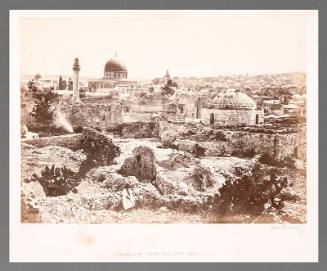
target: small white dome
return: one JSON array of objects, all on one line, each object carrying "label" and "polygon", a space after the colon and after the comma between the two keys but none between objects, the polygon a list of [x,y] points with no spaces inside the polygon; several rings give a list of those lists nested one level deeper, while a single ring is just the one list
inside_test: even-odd
[{"label": "small white dome", "polygon": [[246,94],[240,90],[234,89],[227,89],[218,94],[213,100],[213,104],[217,107],[221,108],[222,109],[256,109],[256,104],[254,100]]}]

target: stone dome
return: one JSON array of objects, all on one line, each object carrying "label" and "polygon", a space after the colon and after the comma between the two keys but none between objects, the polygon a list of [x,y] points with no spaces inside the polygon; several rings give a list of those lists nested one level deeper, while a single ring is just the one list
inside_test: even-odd
[{"label": "stone dome", "polygon": [[245,109],[252,110],[256,109],[256,104],[254,100],[246,94],[240,90],[236,89],[227,89],[218,94],[213,100],[212,104],[216,107],[222,109]]},{"label": "stone dome", "polygon": [[119,61],[120,60],[114,59],[110,59],[110,60],[106,62],[104,70],[104,72],[127,72],[127,70],[126,66]]}]

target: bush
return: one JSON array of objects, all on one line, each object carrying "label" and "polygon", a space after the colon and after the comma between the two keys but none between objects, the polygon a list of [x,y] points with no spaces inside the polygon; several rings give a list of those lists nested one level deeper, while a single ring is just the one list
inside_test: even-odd
[{"label": "bush", "polygon": [[87,172],[94,167],[105,166],[112,164],[114,158],[120,155],[120,148],[112,143],[110,140],[104,137],[100,137],[95,139],[89,137],[85,137],[82,143],[82,149],[85,154],[87,158],[81,164],[79,172],[83,178]]},{"label": "bush", "polygon": [[295,159],[292,157],[287,157],[279,161],[277,161],[267,154],[263,154],[260,159],[259,162],[263,164],[270,165],[268,166],[282,167],[295,168]]},{"label": "bush", "polygon": [[194,170],[191,177],[195,181],[193,185],[194,188],[199,191],[204,191],[209,187],[213,185],[213,180],[212,175],[209,169],[200,166],[196,166]]},{"label": "bush", "polygon": [[288,185],[288,181],[286,177],[278,176],[279,171],[275,169],[269,169],[270,178],[265,178],[265,170],[259,165],[254,168],[250,174],[245,174],[241,177],[234,180],[227,180],[225,184],[219,189],[219,195],[217,194],[214,199],[214,205],[217,212],[223,214],[228,212],[242,214],[259,215],[260,213],[274,209],[279,210],[283,207],[283,202],[285,199],[283,191]]},{"label": "bush", "polygon": [[33,81],[31,81],[28,86],[30,91],[32,92],[32,96],[35,104],[31,113],[30,114],[32,118],[34,118],[37,127],[40,128],[50,136],[51,130],[54,126],[55,110],[54,104],[57,99],[57,94],[50,90],[41,90],[36,87]]},{"label": "bush", "polygon": [[33,174],[32,179],[34,181],[38,181],[41,185],[46,195],[52,197],[56,196],[65,195],[71,191],[75,193],[77,192],[76,186],[79,184],[78,178],[78,174],[77,174],[64,166],[63,168],[57,167],[57,168],[53,165],[50,170],[48,166],[44,167],[46,168],[41,172],[41,176],[37,176],[36,174]]}]

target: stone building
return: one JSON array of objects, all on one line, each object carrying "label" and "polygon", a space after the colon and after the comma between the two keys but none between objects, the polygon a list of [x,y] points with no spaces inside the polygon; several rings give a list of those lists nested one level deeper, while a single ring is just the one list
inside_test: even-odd
[{"label": "stone building", "polygon": [[264,100],[263,103],[264,114],[267,115],[281,116],[283,113],[283,109],[281,104],[279,100],[280,99],[271,99],[269,100]]},{"label": "stone building", "polygon": [[120,61],[116,57],[109,60],[105,63],[104,70],[103,78],[95,80],[89,80],[88,84],[88,88],[90,92],[110,92],[118,89],[118,90],[122,92],[130,90],[135,88],[136,81],[127,80],[128,71],[126,66]]},{"label": "stone building", "polygon": [[250,97],[240,90],[234,89],[228,89],[218,94],[213,100],[203,104],[201,110],[201,120],[205,123],[213,125],[226,126],[250,126],[259,124],[264,122],[264,114],[263,110],[258,108],[254,100]]}]

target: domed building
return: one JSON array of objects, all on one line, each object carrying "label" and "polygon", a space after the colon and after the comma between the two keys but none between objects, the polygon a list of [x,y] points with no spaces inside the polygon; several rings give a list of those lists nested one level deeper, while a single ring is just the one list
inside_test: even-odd
[{"label": "domed building", "polygon": [[107,61],[104,68],[104,79],[118,79],[127,78],[127,69],[125,65],[121,63],[118,59],[111,59]]},{"label": "domed building", "polygon": [[112,93],[110,94],[118,95],[123,92],[129,91],[133,89],[136,83],[135,81],[127,80],[128,71],[126,66],[116,57],[110,59],[105,63],[104,68],[103,78],[95,80],[89,80],[88,87],[90,92],[107,93]]},{"label": "domed building", "polygon": [[250,126],[262,123],[264,122],[264,113],[262,109],[258,108],[255,101],[250,97],[242,91],[237,89],[227,89],[218,94],[212,101],[203,104],[201,110],[200,117],[204,122],[212,125],[225,126]]}]

